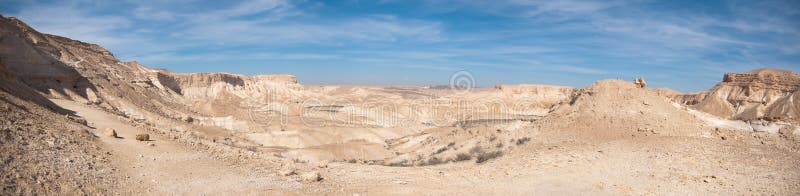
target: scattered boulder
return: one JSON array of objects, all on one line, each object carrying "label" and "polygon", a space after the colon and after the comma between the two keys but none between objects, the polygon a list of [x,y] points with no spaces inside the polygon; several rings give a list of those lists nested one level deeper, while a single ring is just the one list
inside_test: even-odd
[{"label": "scattered boulder", "polygon": [[70,120],[79,124],[86,125],[88,126],[88,122],[84,118],[76,116],[68,115],[65,116]]},{"label": "scattered boulder", "polygon": [[640,78],[634,79],[633,83],[640,88],[645,88],[646,86],[646,82],[643,77],[638,77]]},{"label": "scattered boulder", "polygon": [[136,140],[141,141],[149,141],[150,139],[149,134],[137,134],[136,136]]},{"label": "scattered boulder", "polygon": [[99,98],[95,92],[90,88],[86,88],[85,91],[85,92],[87,96],[87,104],[96,104],[101,103],[100,99]]},{"label": "scattered boulder", "polygon": [[106,128],[104,134],[105,135],[109,137],[116,138],[118,138],[119,137],[116,131],[114,130],[116,129],[110,128]]},{"label": "scattered boulder", "polygon": [[326,160],[321,160],[323,161],[319,161],[317,167],[322,168],[326,168],[328,167],[328,163],[330,163]]},{"label": "scattered boulder", "polygon": [[317,171],[313,171],[306,173],[301,176],[301,179],[306,182],[317,182],[322,180],[322,178],[319,172]]},{"label": "scattered boulder", "polygon": [[180,119],[183,121],[188,123],[192,123],[194,119],[190,116],[184,116]]},{"label": "scattered boulder", "polygon": [[286,168],[286,169],[279,170],[278,173],[279,175],[284,176],[290,176],[295,175],[297,174],[295,170],[295,169],[290,168]]}]

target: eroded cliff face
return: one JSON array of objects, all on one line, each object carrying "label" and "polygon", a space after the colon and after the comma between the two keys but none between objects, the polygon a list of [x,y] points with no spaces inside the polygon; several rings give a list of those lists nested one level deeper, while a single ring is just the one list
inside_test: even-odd
[{"label": "eroded cliff face", "polygon": [[796,101],[800,84],[800,75],[790,71],[769,69],[760,69],[740,74],[732,73],[725,74],[722,81],[709,90],[694,94],[678,95],[674,97],[675,100],[699,110],[725,118],[741,120],[755,120],[784,121],[796,123],[800,120],[800,104]]},{"label": "eroded cliff face", "polygon": [[297,83],[293,76],[259,76],[249,77],[240,75],[220,73],[186,74],[177,74],[162,70],[148,68],[136,62],[121,62],[105,49],[97,45],[82,42],[63,37],[40,33],[13,17],[2,17],[0,21],[0,63],[6,65],[9,73],[18,76],[23,83],[50,98],[62,98],[90,104],[96,104],[109,110],[136,119],[144,120],[151,117],[160,116],[177,119],[190,115],[211,115],[199,113],[184,102],[184,93],[188,92],[196,94],[198,88],[209,88],[212,94],[201,98],[212,98],[218,95],[212,92],[216,83],[239,87],[247,86],[246,82],[253,84],[259,81],[275,81],[279,83]]}]

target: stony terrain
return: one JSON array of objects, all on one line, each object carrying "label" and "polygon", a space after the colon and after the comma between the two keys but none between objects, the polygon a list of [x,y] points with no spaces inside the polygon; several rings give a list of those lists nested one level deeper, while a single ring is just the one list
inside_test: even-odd
[{"label": "stony terrain", "polygon": [[116,188],[117,176],[113,175],[115,167],[109,163],[111,156],[101,146],[86,124],[86,120],[59,107],[21,82],[18,78],[8,72],[4,65],[0,67],[0,116],[2,120],[0,124],[0,160],[2,160],[2,174],[0,178],[3,193],[29,194],[42,193],[65,194],[91,194],[102,193]]},{"label": "stony terrain", "polygon": [[494,88],[469,89],[405,86],[310,86],[300,84],[293,75],[243,75],[223,73],[178,73],[146,67],[135,62],[122,62],[100,46],[38,32],[15,18],[1,17],[0,22],[0,119],[0,152],[3,194],[413,194],[576,194],[769,194],[788,195],[800,193],[800,128],[798,124],[798,75],[787,71],[764,69],[742,74],[726,74],[720,84],[707,91],[694,94],[679,94],[671,90],[647,88],[643,80],[636,83],[620,80],[602,80],[584,88],[542,85],[498,85]]}]

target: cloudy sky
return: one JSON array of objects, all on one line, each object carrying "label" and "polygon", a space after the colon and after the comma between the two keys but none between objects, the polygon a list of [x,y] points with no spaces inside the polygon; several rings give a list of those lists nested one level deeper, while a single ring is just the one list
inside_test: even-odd
[{"label": "cloudy sky", "polygon": [[800,1],[648,1],[580,1],[574,0],[552,1],[452,1],[444,0],[422,1],[389,0],[359,1],[294,1],[272,0],[237,1],[156,0],[146,1],[40,1],[0,0],[0,15],[17,17],[42,32],[64,36],[104,46],[124,61],[137,61],[150,67],[165,68],[178,72],[226,72],[250,75],[287,73],[297,75],[302,84],[358,84],[405,85],[447,84],[452,73],[468,69],[481,87],[502,83],[540,83],[582,87],[598,79],[613,78],[630,79],[643,75],[651,86],[671,88],[686,92],[709,88],[719,81],[725,72],[741,72],[763,67],[787,69],[800,73]]}]

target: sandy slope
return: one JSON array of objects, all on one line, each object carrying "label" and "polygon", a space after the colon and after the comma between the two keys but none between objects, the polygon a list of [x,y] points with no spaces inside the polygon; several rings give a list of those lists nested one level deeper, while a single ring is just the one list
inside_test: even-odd
[{"label": "sandy slope", "polygon": [[463,162],[432,166],[410,168],[406,167],[367,166],[354,164],[338,163],[330,165],[331,175],[323,184],[331,188],[327,191],[339,194],[363,193],[380,195],[387,194],[422,194],[442,195],[487,194],[491,195],[550,194],[578,195],[588,193],[605,195],[638,194],[797,194],[800,190],[799,157],[796,152],[775,149],[767,145],[742,145],[739,141],[686,137],[648,137],[633,139],[624,139],[605,142],[582,142],[536,143],[520,147],[495,160],[482,164]]},{"label": "sandy slope", "polygon": [[[281,182],[268,170],[247,167],[243,164],[213,158],[207,154],[193,150],[166,138],[151,134],[151,142],[156,146],[148,146],[145,142],[135,141],[134,136],[138,133],[148,133],[138,128],[131,126],[112,115],[76,102],[55,99],[51,100],[64,108],[75,111],[78,115],[84,117],[95,128],[94,132],[100,136],[103,147],[112,153],[112,163],[122,170],[117,174],[127,181],[120,192],[124,194],[136,193],[159,194],[224,194],[267,192],[271,190],[288,188],[292,183]],[[121,138],[114,138],[103,136],[102,131],[107,128],[115,128]]]}]

